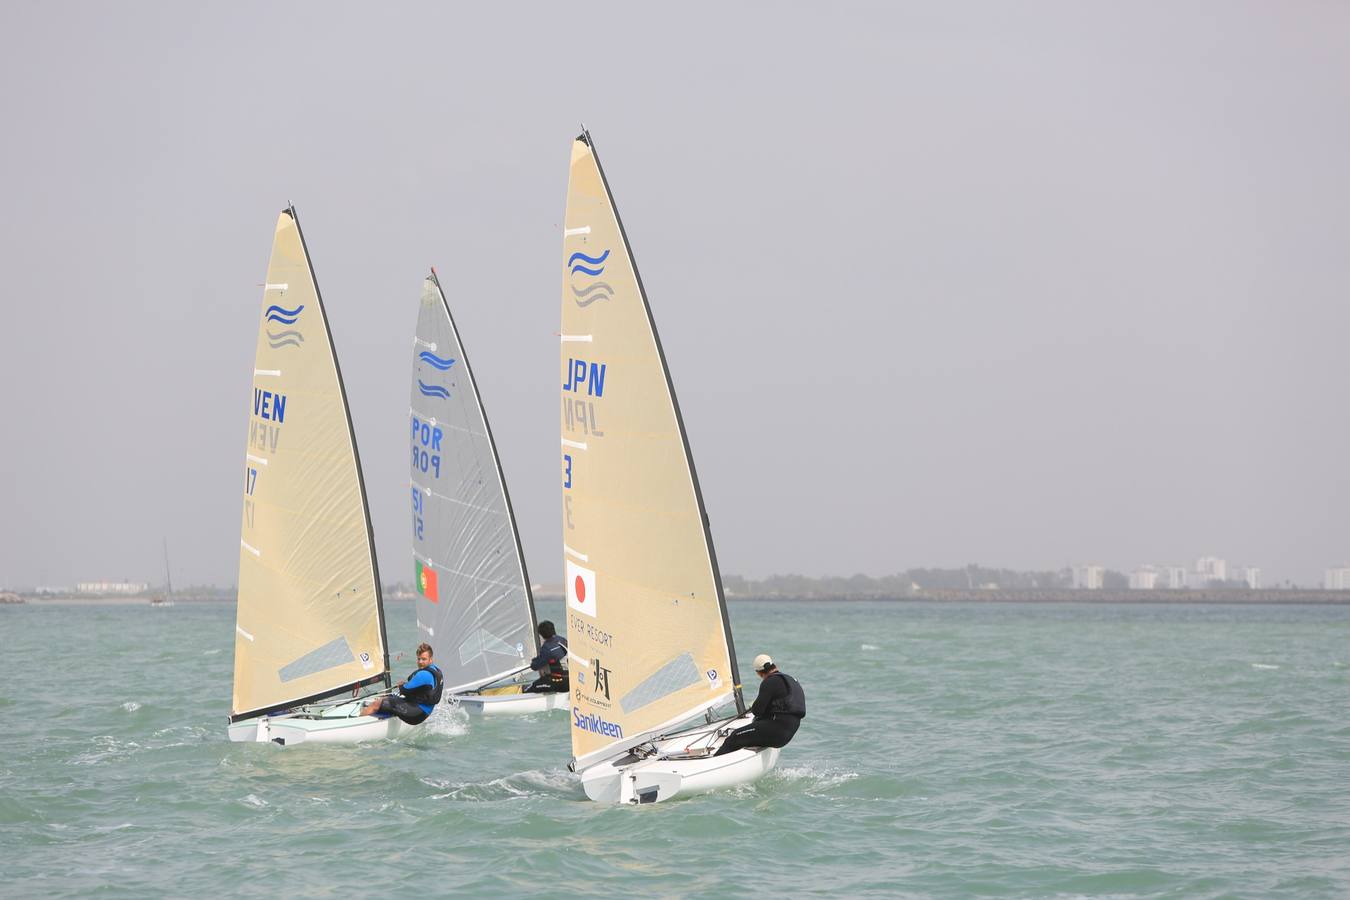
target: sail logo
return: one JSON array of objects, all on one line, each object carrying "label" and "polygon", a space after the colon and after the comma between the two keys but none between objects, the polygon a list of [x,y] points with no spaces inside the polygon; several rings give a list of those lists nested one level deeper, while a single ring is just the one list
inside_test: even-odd
[{"label": "sail logo", "polygon": [[279,327],[275,332],[270,325],[265,332],[270,348],[277,349],[293,346],[299,347],[305,340],[303,333],[297,329],[283,327],[296,325],[300,315],[304,308],[303,304],[291,309],[274,304],[265,309],[265,320]]},{"label": "sail logo", "polygon": [[438,574],[434,568],[428,565],[424,565],[420,560],[415,560],[415,582],[419,594],[434,603],[438,603],[439,599],[438,586]]},{"label": "sail logo", "polygon": [[597,278],[604,273],[604,265],[610,254],[610,250],[606,249],[599,257],[593,257],[577,251],[568,258],[568,265],[571,281],[570,288],[578,307],[585,308],[598,301],[611,299],[613,295],[613,288],[604,281],[589,281],[590,278]]},{"label": "sail logo", "polygon": [[597,599],[595,585],[595,572],[574,563],[570,560],[565,560],[565,571],[568,609],[572,610],[593,618],[597,615]]},{"label": "sail logo", "polygon": [[[455,359],[439,357],[429,351],[423,351],[418,356],[419,360],[440,371],[448,371],[455,362]],[[449,399],[450,391],[444,386],[437,384],[429,384],[418,378],[417,383],[419,391],[422,395],[439,399]]]},{"label": "sail logo", "polygon": [[610,722],[595,714],[582,713],[575,705],[572,709],[574,719],[573,724],[578,729],[608,737],[623,738],[623,727],[619,723]]},{"label": "sail logo", "polygon": [[578,393],[584,390],[587,396],[602,397],[604,388],[607,364],[587,361],[579,358],[568,358],[566,365],[565,381],[562,385],[562,390]]}]

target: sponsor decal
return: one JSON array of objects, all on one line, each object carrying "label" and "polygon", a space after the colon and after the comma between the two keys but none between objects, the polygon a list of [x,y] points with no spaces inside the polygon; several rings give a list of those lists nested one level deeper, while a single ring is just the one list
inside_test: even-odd
[{"label": "sponsor decal", "polygon": [[595,714],[582,713],[575,705],[572,709],[574,728],[608,737],[623,738],[623,732],[621,724],[610,722]]},{"label": "sponsor decal", "polygon": [[370,655],[368,652],[363,651],[358,655],[365,671],[373,668]]},{"label": "sponsor decal", "polygon": [[570,559],[565,561],[565,572],[568,608],[572,610],[593,618],[597,615],[597,597],[594,571],[575,564]]},{"label": "sponsor decal", "polygon": [[434,603],[439,602],[438,585],[438,573],[430,566],[425,565],[418,559],[415,563],[415,581],[419,594]]},{"label": "sponsor decal", "polygon": [[596,658],[593,662],[593,666],[595,675],[593,692],[598,695],[602,691],[606,700],[610,699],[610,690],[609,677],[612,670],[602,667],[600,659]]},{"label": "sponsor decal", "polygon": [[716,669],[710,669],[705,672],[710,684],[710,688],[715,689],[721,685],[719,673]]}]

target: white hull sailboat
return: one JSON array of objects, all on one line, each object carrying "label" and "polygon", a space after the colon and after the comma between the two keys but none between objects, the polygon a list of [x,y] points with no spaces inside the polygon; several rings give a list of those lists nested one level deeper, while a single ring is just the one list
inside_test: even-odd
[{"label": "white hull sailboat", "polygon": [[558,708],[560,695],[523,692],[529,681],[529,663],[538,650],[535,608],[509,495],[481,396],[441,284],[434,269],[424,282],[413,348],[409,414],[411,451],[410,483],[417,618],[420,636],[433,646],[445,679],[445,701],[474,714],[493,716],[530,714]]},{"label": "white hull sailboat", "polygon": [[245,457],[232,707],[228,730],[229,740],[280,744],[352,742],[392,738],[410,729],[399,720],[359,715],[364,698],[352,696],[369,687],[389,688],[389,661],[383,609],[366,497],[343,385],[325,313],[294,208],[288,208],[278,218],[263,297],[256,349],[248,443]]},{"label": "white hull sailboat", "polygon": [[[749,721],[744,704],[722,586],[703,501],[669,371],[631,251],[588,132],[573,143],[564,232],[561,350],[561,451],[565,583],[572,679],[570,710],[574,770],[592,801],[646,804],[746,784],[760,778],[777,763],[778,750],[751,748],[714,756],[730,730]],[[714,712],[731,706],[735,713],[719,721]]]},{"label": "white hull sailboat", "polygon": [[581,776],[583,788],[589,800],[605,803],[640,804],[696,795],[734,787],[756,781],[776,765],[780,751],[774,748],[742,749],[717,757],[711,755],[728,731],[751,723],[754,717],[746,716],[721,722],[701,740],[691,735],[682,734],[649,741],[643,749],[646,755],[633,754],[596,764],[584,770]]}]

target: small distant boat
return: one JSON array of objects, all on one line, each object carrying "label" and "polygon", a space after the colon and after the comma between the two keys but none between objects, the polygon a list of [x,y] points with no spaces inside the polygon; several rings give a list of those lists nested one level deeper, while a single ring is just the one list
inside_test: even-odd
[{"label": "small distant boat", "polygon": [[[714,758],[728,731],[748,723],[722,586],[703,501],[671,379],[642,284],[590,135],[584,131],[573,143],[564,228],[561,352],[561,448],[565,589],[572,672],[571,717],[572,767],[590,800],[612,803],[648,803],[753,782],[777,764],[778,749],[742,749]],[[714,711],[733,703],[734,715],[715,720]]]},{"label": "small distant boat", "polygon": [[424,282],[414,342],[409,416],[411,449],[410,485],[418,630],[435,649],[445,680],[446,701],[478,715],[506,715],[539,712],[566,705],[566,693],[523,693],[538,644],[534,603],[507,488],[481,397],[439,279],[433,270]]},{"label": "small distant boat", "polygon": [[391,687],[383,607],[366,496],[343,384],[326,317],[294,207],[279,215],[260,314],[244,472],[233,692],[228,734],[231,741],[340,743],[391,738],[414,728],[393,717],[361,716],[357,692],[369,686]]},{"label": "small distant boat", "polygon": [[163,593],[152,595],[150,599],[150,605],[158,608],[173,607],[174,603],[167,543],[166,537],[163,544],[165,565],[165,589]]}]

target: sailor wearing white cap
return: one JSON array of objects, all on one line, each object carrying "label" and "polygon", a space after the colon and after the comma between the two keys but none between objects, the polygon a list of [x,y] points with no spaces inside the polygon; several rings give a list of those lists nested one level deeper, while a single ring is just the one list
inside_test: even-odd
[{"label": "sailor wearing white cap", "polygon": [[753,661],[754,669],[761,679],[759,694],[750,711],[755,721],[730,733],[715,755],[721,755],[745,748],[783,747],[792,739],[806,713],[804,691],[795,678],[779,671],[769,654],[759,654]]}]

